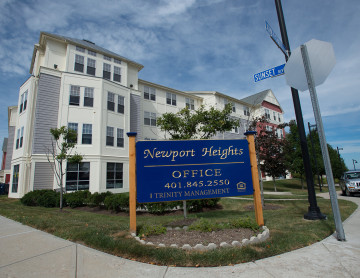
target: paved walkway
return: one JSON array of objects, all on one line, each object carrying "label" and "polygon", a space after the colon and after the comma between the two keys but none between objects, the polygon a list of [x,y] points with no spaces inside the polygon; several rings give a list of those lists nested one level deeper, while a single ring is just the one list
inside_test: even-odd
[{"label": "paved walkway", "polygon": [[[310,246],[277,256],[264,259],[253,262],[231,266],[207,268],[193,268],[158,266],[141,263],[117,257],[68,241],[29,227],[0,216],[0,277],[34,277],[39,278],[44,277],[48,278],[73,277],[89,278],[96,277],[134,277],[139,278],[144,277],[167,278],[188,277],[205,278],[216,277],[260,277],[264,278],[273,277],[360,277],[360,207],[343,223],[347,242],[340,242],[331,236],[320,242]],[[360,197],[346,197],[346,199],[351,200],[360,205]],[[329,198],[329,193],[321,193],[319,195]]]}]

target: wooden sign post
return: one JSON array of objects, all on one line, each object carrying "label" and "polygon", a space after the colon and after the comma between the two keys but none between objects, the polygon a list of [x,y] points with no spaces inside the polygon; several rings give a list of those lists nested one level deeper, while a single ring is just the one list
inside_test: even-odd
[{"label": "wooden sign post", "polygon": [[127,134],[129,138],[129,202],[130,224],[130,232],[135,233],[136,233],[136,149],[135,145],[136,141],[136,133],[132,132],[128,133]]}]

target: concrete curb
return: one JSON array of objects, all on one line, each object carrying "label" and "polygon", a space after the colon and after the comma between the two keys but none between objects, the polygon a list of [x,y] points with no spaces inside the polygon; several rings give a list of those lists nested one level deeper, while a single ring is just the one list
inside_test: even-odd
[{"label": "concrete curb", "polygon": [[[177,244],[172,244],[168,245],[161,243],[157,245],[151,242],[147,242],[139,237],[134,233],[130,233],[140,244],[157,247],[165,247],[180,248],[187,251],[197,251],[201,252],[213,250],[217,248],[228,248],[235,247],[239,248],[251,244],[255,244],[263,242],[267,240],[270,236],[270,231],[266,226],[262,226],[263,231],[256,236],[253,236],[249,239],[244,239],[240,242],[235,240],[230,243],[225,242],[221,242],[219,246],[213,243],[209,243],[206,247],[202,244],[197,244],[193,247],[187,243],[182,246],[178,246]],[[183,228],[179,227],[174,228],[168,227],[167,230],[187,230],[189,227],[185,226]]]}]

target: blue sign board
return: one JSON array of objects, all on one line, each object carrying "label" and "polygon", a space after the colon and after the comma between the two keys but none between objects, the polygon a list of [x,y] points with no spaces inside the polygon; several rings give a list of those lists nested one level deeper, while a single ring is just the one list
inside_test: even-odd
[{"label": "blue sign board", "polygon": [[285,74],[284,73],[284,70],[285,64],[278,66],[264,71],[256,74],[255,73],[254,78],[255,82],[262,81],[260,80],[266,79],[272,77],[274,77]]},{"label": "blue sign board", "polygon": [[247,195],[253,194],[253,187],[248,144],[247,140],[181,140],[177,141],[169,140],[167,141],[140,141],[136,143],[137,200],[139,203],[197,199]]},{"label": "blue sign board", "polygon": [[286,48],[282,42],[277,36],[276,34],[271,27],[267,21],[265,21],[266,25],[266,30],[275,43],[286,56],[288,56]]}]

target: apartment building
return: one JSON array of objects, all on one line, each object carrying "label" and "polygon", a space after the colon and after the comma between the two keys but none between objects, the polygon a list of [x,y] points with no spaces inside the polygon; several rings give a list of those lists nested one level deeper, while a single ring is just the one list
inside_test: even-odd
[{"label": "apartment building", "polygon": [[[98,46],[89,41],[70,38],[48,33],[42,32],[38,43],[34,47],[30,70],[31,75],[20,88],[18,105],[9,109],[9,135],[6,161],[10,175],[9,197],[19,198],[30,191],[40,189],[57,189],[57,183],[47,156],[52,147],[51,128],[65,126],[77,132],[76,152],[85,156],[81,164],[68,165],[64,183],[66,191],[89,189],[92,193],[110,191],[117,193],[128,191],[128,132],[137,132],[137,140],[167,140],[167,135],[156,127],[157,118],[167,112],[176,112],[186,107],[195,111],[200,105],[213,106],[222,109],[224,104],[231,102],[233,106],[233,117],[239,119],[239,128],[227,133],[215,135],[216,139],[242,138],[252,112],[261,113],[266,109],[282,114],[282,110],[273,93],[269,89],[263,103],[254,105],[246,100],[239,100],[217,92],[184,92],[139,79],[138,74],[143,65]],[[264,102],[268,108],[263,107]]]}]

